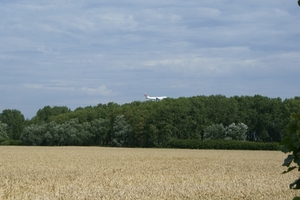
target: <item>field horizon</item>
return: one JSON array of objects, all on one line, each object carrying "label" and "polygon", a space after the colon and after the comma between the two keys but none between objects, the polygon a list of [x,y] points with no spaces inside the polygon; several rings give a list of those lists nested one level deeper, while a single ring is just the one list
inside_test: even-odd
[{"label": "field horizon", "polygon": [[295,180],[299,175],[296,170],[287,174],[281,174],[286,168],[281,166],[286,155],[279,151],[215,150],[162,149],[126,148],[96,147],[35,147],[13,146],[0,146],[0,176],[1,180],[0,187],[0,199],[126,199],[293,199],[296,195],[300,196],[298,191],[289,189],[289,184]]}]

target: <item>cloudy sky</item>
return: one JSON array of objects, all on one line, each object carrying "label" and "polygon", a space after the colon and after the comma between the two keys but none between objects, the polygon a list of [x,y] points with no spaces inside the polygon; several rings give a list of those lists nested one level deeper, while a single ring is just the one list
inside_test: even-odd
[{"label": "cloudy sky", "polygon": [[56,0],[48,1],[26,0],[0,0],[0,112],[4,109],[18,109],[27,118],[33,117],[39,109],[45,106],[66,106],[72,109],[103,103],[114,102],[121,104],[136,101],[144,101],[143,93],[147,93],[151,96],[188,97],[192,96],[221,94],[226,96],[259,94],[270,97],[292,98],[300,95],[300,8],[297,4],[297,0],[253,0],[249,1],[229,0],[153,0],[149,1],[139,0],[116,1],[110,0]]}]

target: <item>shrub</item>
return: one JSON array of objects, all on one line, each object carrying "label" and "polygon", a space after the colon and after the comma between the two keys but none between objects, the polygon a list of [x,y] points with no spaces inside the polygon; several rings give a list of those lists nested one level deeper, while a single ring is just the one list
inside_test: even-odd
[{"label": "shrub", "polygon": [[192,149],[217,149],[238,150],[279,150],[281,146],[277,143],[270,143],[250,142],[244,141],[224,140],[209,140],[205,141],[195,140],[179,140],[173,139],[175,140],[170,140],[167,145],[168,148]]},{"label": "shrub", "polygon": [[21,145],[24,143],[20,140],[4,140],[6,141],[2,141],[0,144],[1,145],[6,145],[4,146],[9,145],[15,145],[16,146]]}]

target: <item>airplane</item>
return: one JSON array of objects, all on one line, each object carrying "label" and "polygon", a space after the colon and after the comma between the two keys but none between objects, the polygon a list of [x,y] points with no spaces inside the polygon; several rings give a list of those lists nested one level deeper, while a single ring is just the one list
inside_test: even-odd
[{"label": "airplane", "polygon": [[155,97],[151,97],[149,96],[145,93],[144,95],[146,99],[150,100],[154,100],[158,101],[163,99],[166,98],[167,98],[167,96]]}]

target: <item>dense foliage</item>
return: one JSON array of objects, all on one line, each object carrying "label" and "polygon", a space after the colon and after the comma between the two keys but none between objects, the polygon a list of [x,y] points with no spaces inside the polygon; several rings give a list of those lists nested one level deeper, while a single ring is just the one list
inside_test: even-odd
[{"label": "dense foliage", "polygon": [[[286,135],[282,141],[283,146],[281,150],[285,153],[289,153],[291,152],[284,161],[283,166],[287,167],[287,170],[282,173],[287,173],[295,169],[299,169],[297,170],[300,171],[300,112],[291,116],[291,120],[286,129]],[[290,184],[290,188],[293,189],[300,189],[300,178],[299,178],[294,181],[294,182]],[[300,197],[298,197],[294,199],[300,199]]]},{"label": "dense foliage", "polygon": [[168,148],[192,149],[211,149],[232,150],[268,150],[273,151],[281,149],[279,143],[273,143],[253,142],[246,141],[226,140],[210,140],[206,141],[192,140],[170,140],[167,145]]},{"label": "dense foliage", "polygon": [[111,102],[107,104],[100,104],[83,108],[78,108],[73,111],[64,106],[46,106],[38,110],[36,115],[31,119],[24,120],[24,116],[18,110],[3,110],[0,114],[0,143],[5,144],[9,141],[21,140],[26,145],[88,145],[111,146],[142,147],[167,147],[171,141],[182,140],[208,141],[213,140],[231,140],[265,142],[281,142],[285,127],[289,122],[291,113],[300,112],[300,97],[282,100],[278,98],[270,98],[259,95],[226,97],[221,95],[213,95],[211,96],[198,96],[186,98],[181,97],[177,99],[168,98],[158,102],[152,101],[141,102],[137,101],[121,105]]}]

